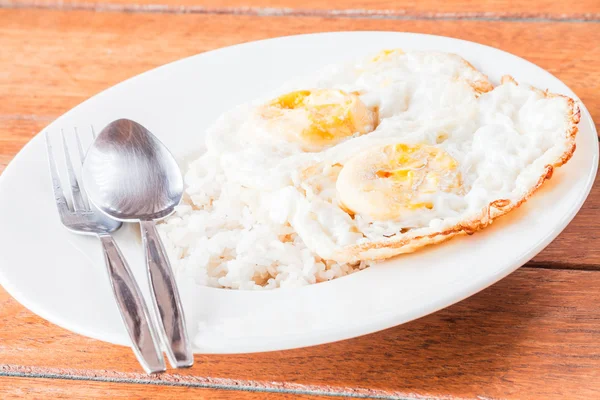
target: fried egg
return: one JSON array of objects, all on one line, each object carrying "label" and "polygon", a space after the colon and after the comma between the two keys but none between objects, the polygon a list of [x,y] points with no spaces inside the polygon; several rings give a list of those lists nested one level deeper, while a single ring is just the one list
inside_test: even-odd
[{"label": "fried egg", "polygon": [[[429,244],[437,243],[459,234],[470,234],[491,224],[493,220],[520,205],[547,179],[551,177],[555,168],[565,163],[574,152],[579,110],[572,99],[519,85],[510,77],[505,77],[501,85],[479,97],[474,103],[474,110],[469,125],[457,124],[448,119],[441,128],[435,121],[424,119],[409,124],[398,115],[396,122],[380,126],[374,134],[355,138],[321,153],[319,159],[302,171],[294,189],[281,190],[280,195],[293,205],[283,220],[289,222],[311,249],[321,257],[342,262],[381,259],[412,251]],[[431,134],[430,124],[443,133],[443,140]]]},{"label": "fried egg", "polygon": [[336,89],[296,90],[295,91],[281,95],[259,109],[257,121],[264,131],[268,133],[271,140],[298,143],[301,149],[307,151],[318,151],[333,145],[351,136],[364,134],[374,130],[376,118],[376,112],[366,107],[357,94],[349,93]]},{"label": "fried egg", "polygon": [[396,220],[413,210],[422,208],[433,209],[432,198],[439,192],[460,194],[462,190],[461,177],[456,160],[441,148],[422,144],[412,145],[399,143],[374,147],[351,158],[341,169],[336,182],[336,186],[340,207],[353,215],[360,214],[377,221]]},{"label": "fried egg", "polygon": [[[476,70],[461,57],[451,54],[432,52],[404,52],[400,50],[386,50],[357,62],[328,67],[317,73],[285,85],[270,95],[225,113],[207,132],[206,144],[208,152],[216,154],[227,178],[248,187],[263,190],[272,190],[291,184],[301,165],[321,152],[361,136],[382,136],[390,134],[391,129],[378,129],[396,123],[418,125],[419,119],[427,118],[441,122],[450,118],[457,124],[464,124],[469,120],[476,98],[491,87],[487,77]],[[431,126],[424,127],[440,140],[444,134]],[[462,116],[461,121],[454,118],[457,114]]]}]

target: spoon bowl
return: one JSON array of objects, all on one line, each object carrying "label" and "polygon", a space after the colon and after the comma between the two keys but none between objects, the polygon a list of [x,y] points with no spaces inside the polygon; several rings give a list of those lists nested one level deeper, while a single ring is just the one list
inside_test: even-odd
[{"label": "spoon bowl", "polygon": [[86,155],[83,171],[83,178],[86,183],[86,191],[98,209],[115,219],[121,221],[135,222],[161,219],[171,214],[180,202],[183,194],[183,179],[179,168],[173,156],[161,142],[143,126],[131,120],[119,119],[109,124],[98,136]]}]

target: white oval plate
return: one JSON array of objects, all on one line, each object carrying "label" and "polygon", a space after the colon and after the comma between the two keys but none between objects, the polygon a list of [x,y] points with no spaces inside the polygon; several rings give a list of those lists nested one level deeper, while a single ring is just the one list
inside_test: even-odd
[{"label": "white oval plate", "polygon": [[[344,278],[303,288],[253,292],[198,287],[179,276],[178,282],[183,298],[190,334],[194,340],[196,352],[234,353],[296,348],[349,338],[401,324],[448,306],[487,287],[523,265],[553,240],[568,224],[582,205],[593,183],[598,163],[598,147],[595,126],[584,107],[574,157],[525,205],[482,232],[392,260]],[[139,121],[157,135],[180,159],[202,146],[204,131],[223,111],[275,89],[289,79],[315,70],[327,64],[349,60],[387,48],[397,48],[454,52],[464,57],[496,83],[503,74],[511,74],[520,82],[575,97],[571,90],[546,71],[516,56],[479,44],[448,38],[417,34],[382,32],[340,32],[286,37],[234,46],[194,56],[145,73],[100,93],[57,119],[46,130],[52,134],[77,126],[82,133],[91,125],[102,127],[112,120],[125,117]],[[87,336],[118,344],[128,344],[129,340],[114,303],[97,239],[72,235],[61,227],[53,201],[43,138],[38,134],[11,162],[0,178],[0,282],[10,294],[32,311],[60,326]],[[117,238],[141,285],[147,293],[142,251],[131,226],[118,232]]]}]

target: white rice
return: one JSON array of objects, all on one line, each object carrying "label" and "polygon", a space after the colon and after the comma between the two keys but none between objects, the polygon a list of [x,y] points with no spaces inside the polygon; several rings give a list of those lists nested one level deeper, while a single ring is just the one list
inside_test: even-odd
[{"label": "white rice", "polygon": [[185,176],[186,190],[183,203],[177,209],[175,214],[158,226],[175,273],[192,279],[199,285],[223,288],[242,289],[259,289],[300,286],[334,279],[367,267],[366,262],[353,266],[322,260],[311,252],[290,226],[276,223],[269,216],[269,205],[264,204],[262,193],[254,189],[245,188],[236,183],[226,180],[215,159],[206,154],[191,164]]}]

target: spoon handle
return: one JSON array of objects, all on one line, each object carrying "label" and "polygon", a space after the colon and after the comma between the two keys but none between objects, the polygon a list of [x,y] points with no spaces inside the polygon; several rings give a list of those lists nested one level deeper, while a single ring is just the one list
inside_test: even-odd
[{"label": "spoon handle", "polygon": [[165,371],[165,365],[158,336],[152,324],[149,313],[140,290],[121,252],[110,235],[100,234],[100,239],[111,286],[123,321],[131,339],[133,351],[141,365],[147,373],[153,373]]},{"label": "spoon handle", "polygon": [[170,364],[175,368],[188,367],[194,364],[193,356],[186,329],[184,314],[179,294],[170,264],[155,225],[155,221],[141,221],[142,239],[146,254],[146,260],[151,291],[151,295],[162,341]]}]

